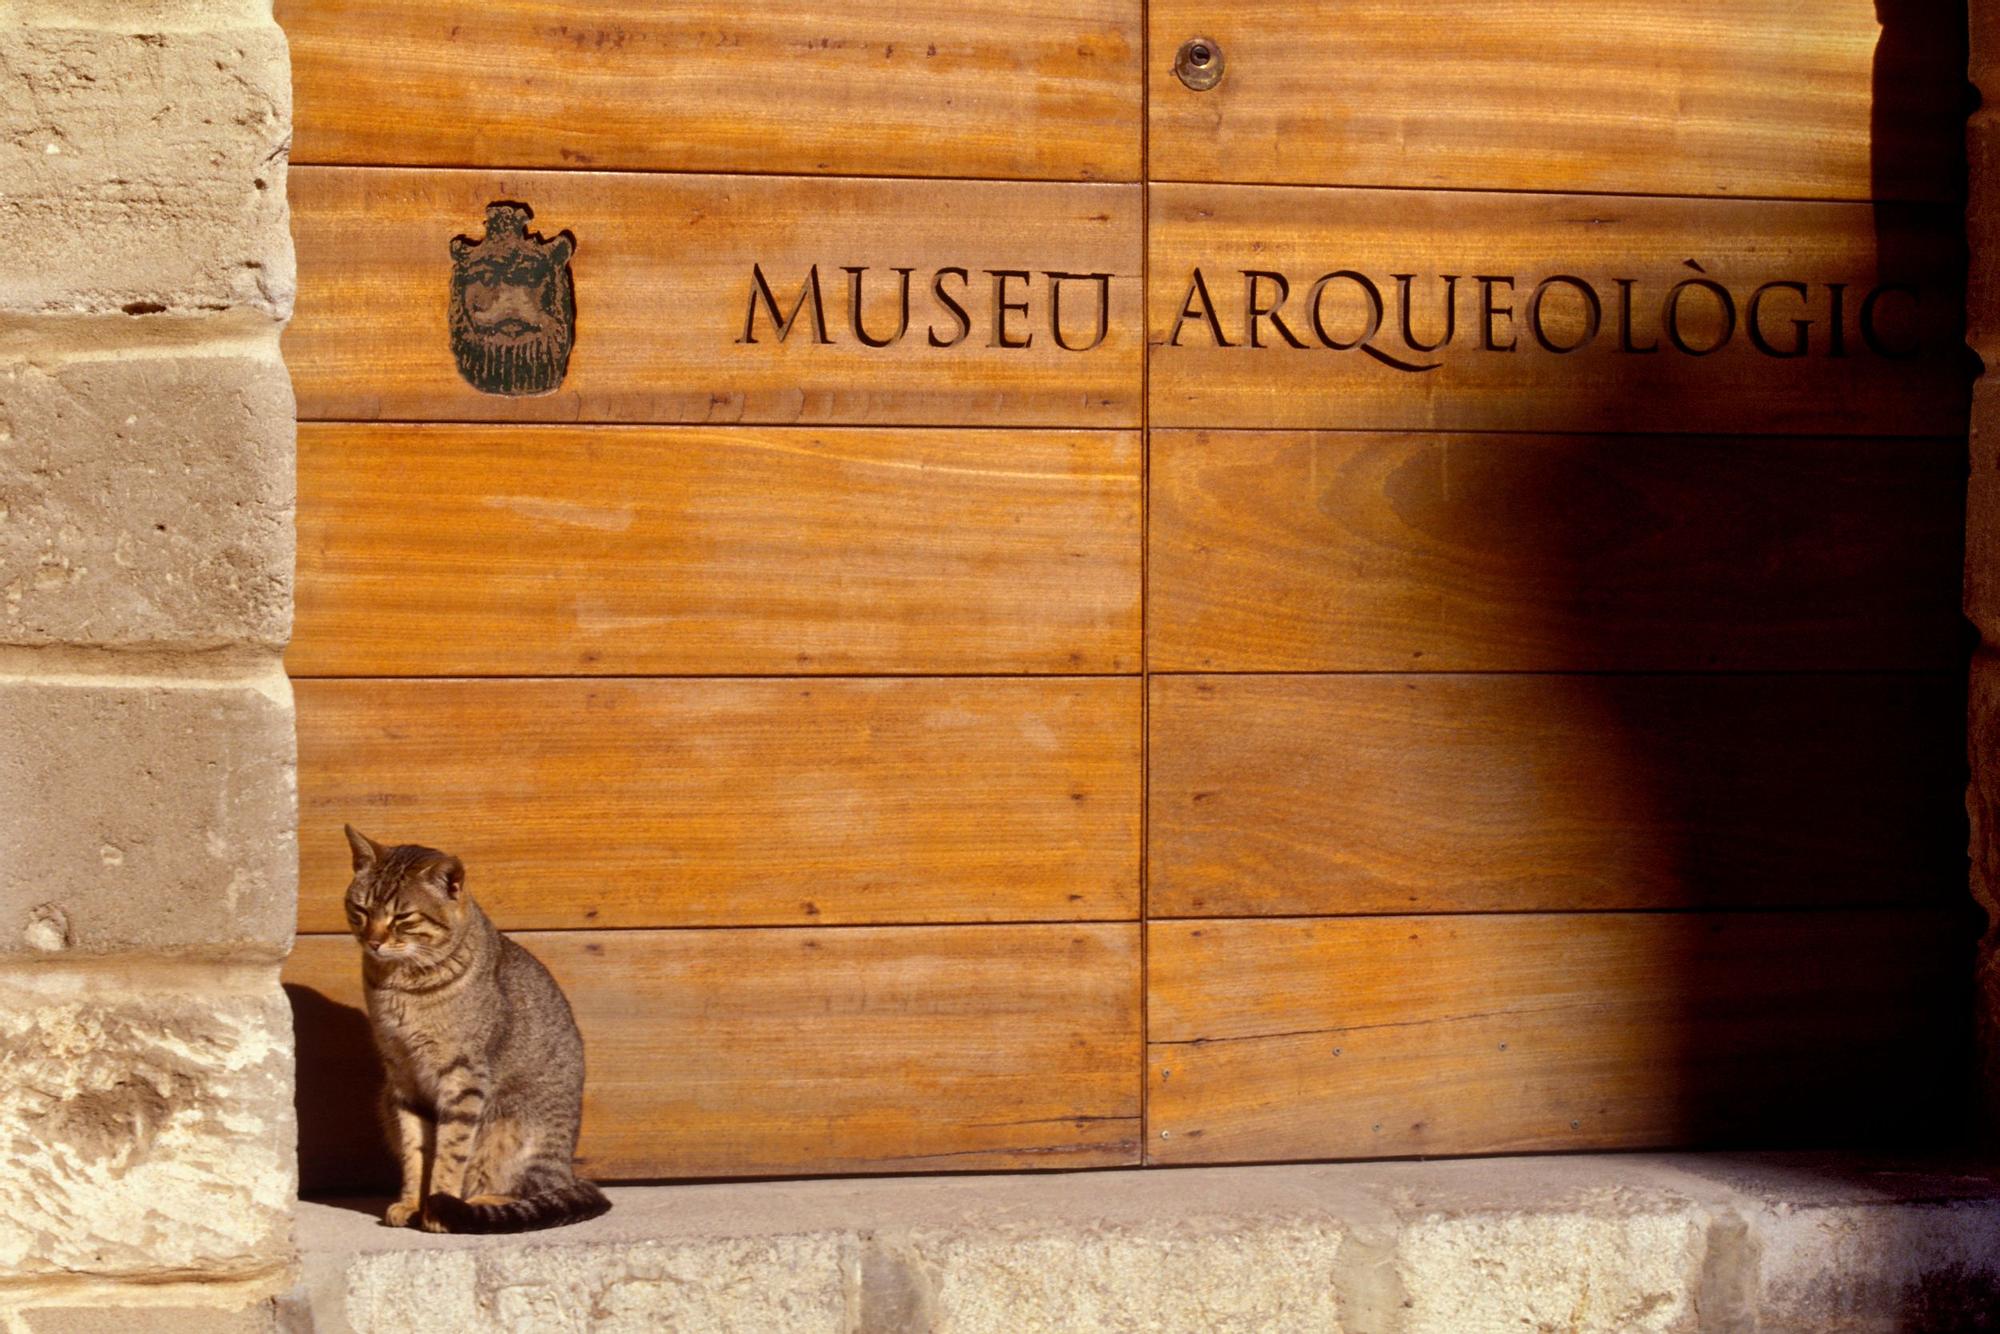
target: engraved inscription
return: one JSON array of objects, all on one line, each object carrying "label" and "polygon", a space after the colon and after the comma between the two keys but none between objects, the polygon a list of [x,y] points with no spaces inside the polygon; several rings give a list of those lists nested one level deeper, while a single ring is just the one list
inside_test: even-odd
[{"label": "engraved inscription", "polygon": [[[743,320],[735,341],[740,344],[783,343],[795,334],[818,345],[849,341],[880,350],[918,336],[931,348],[953,348],[967,343],[997,349],[1027,349],[1045,339],[1064,352],[1090,352],[1104,343],[1110,331],[1111,273],[1050,270],[990,269],[944,266],[913,282],[914,268],[894,267],[873,275],[868,267],[840,266],[838,279],[811,265],[795,287],[781,282],[776,288],[760,263],[752,265]],[[922,324],[913,330],[913,307]]]},{"label": "engraved inscription", "polygon": [[1266,269],[1192,270],[1166,345],[1203,342],[1222,348],[1358,351],[1395,370],[1414,374],[1439,369],[1450,348],[1502,354],[1532,349],[1561,357],[1600,344],[1627,355],[1670,353],[1702,359],[1741,339],[1765,357],[1783,361],[1815,355],[1843,359],[1853,350],[1889,360],[1907,360],[1927,352],[1917,333],[1921,289],[1912,283],[1886,282],[1858,289],[1845,282],[1812,283],[1795,279],[1724,283],[1686,260],[1697,276],[1662,279],[1618,278],[1597,282],[1575,275],[1369,273],[1339,268],[1295,284],[1290,275]]},{"label": "engraved inscription", "polygon": [[484,238],[454,237],[450,244],[453,266],[450,291],[449,323],[451,347],[461,377],[481,392],[512,397],[553,393],[563,382],[574,341],[575,301],[569,263],[576,241],[567,230],[551,238],[526,230],[533,210],[521,202],[497,201],[487,206]]},{"label": "engraved inscription", "polygon": [[[1419,273],[1341,267],[1308,278],[1271,269],[1194,267],[1164,343],[1360,353],[1407,374],[1438,370],[1451,352],[1571,354],[1595,347],[1629,355],[1676,354],[1700,360],[1740,341],[1772,360],[1864,354],[1899,362],[1925,354],[1918,309],[1924,294],[1916,284],[1884,281],[1873,286],[1786,278],[1723,282],[1687,260],[1692,276],[1589,278],[1575,274]],[[878,350],[913,340],[930,347],[1013,350],[1049,344],[1065,352],[1088,352],[1104,344],[1110,332],[1112,274],[943,266],[921,276],[913,267],[809,266],[802,275],[775,281],[762,264],[753,264],[734,341],[742,345],[851,343]]]}]

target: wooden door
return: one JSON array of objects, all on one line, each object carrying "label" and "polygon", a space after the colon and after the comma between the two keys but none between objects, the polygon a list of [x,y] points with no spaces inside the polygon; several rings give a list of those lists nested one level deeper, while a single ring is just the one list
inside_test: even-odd
[{"label": "wooden door", "polygon": [[[1962,7],[1612,0],[880,4],[279,0],[295,59],[297,141],[290,181],[301,295],[285,348],[299,397],[301,936],[292,964],[308,1189],[377,1178],[354,947],[340,932],[343,823],[460,853],[477,896],[550,964],[576,1004],[591,1057],[583,1168],[604,1178],[1045,1167],[1856,1138],[1946,1083],[1964,973],[1959,587],[1965,412],[1958,215]],[[454,345],[454,273],[510,226],[520,254],[560,257],[572,326],[544,385]]]}]

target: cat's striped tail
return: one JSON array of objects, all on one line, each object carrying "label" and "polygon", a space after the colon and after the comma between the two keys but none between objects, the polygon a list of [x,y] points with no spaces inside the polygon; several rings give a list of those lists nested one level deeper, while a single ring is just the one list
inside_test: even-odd
[{"label": "cat's striped tail", "polygon": [[595,1184],[579,1179],[552,1191],[499,1204],[469,1203],[447,1194],[432,1194],[425,1203],[426,1212],[452,1233],[485,1234],[531,1231],[584,1221],[605,1214],[612,1204]]}]

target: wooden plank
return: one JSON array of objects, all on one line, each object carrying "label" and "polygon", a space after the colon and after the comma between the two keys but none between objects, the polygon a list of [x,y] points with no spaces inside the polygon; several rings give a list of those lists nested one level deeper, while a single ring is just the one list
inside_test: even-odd
[{"label": "wooden plank", "polygon": [[[1161,184],[1151,190],[1149,324],[1153,425],[1199,427],[1918,435],[1962,435],[1969,401],[1962,338],[1961,214],[1948,207]],[[1253,286],[1258,310],[1275,309],[1284,326],[1247,314]]]},{"label": "wooden plank", "polygon": [[1456,436],[1161,431],[1152,433],[1148,591],[1149,660],[1154,670],[1549,670],[1955,668],[1963,659],[1960,599],[1966,462],[1958,442],[1827,438]]},{"label": "wooden plank", "polygon": [[518,428],[309,424],[300,431],[298,613],[288,665],[294,676],[882,672],[1126,672],[1139,663],[1140,450],[1136,433],[809,430],[774,428]]},{"label": "wooden plank", "polygon": [[906,0],[865,6],[785,0],[700,0],[664,6],[647,0],[429,0],[278,0],[277,15],[291,42],[297,116],[295,162],[316,163],[881,174],[1132,180],[1139,176],[1141,27],[1139,0],[991,0],[951,5]]},{"label": "wooden plank", "polygon": [[1160,677],[1151,681],[1148,905],[1155,917],[1959,902],[1963,895],[1962,680],[1940,676],[1530,676]]},{"label": "wooden plank", "polygon": [[[1137,426],[1140,384],[1140,186],[531,172],[301,168],[290,173],[290,201],[299,262],[297,312],[284,341],[302,418],[696,423]],[[454,236],[482,237],[485,208],[496,200],[528,203],[539,235],[574,234],[575,342],[561,388],[538,397],[481,393],[459,376],[447,327]],[[817,272],[824,342],[808,301],[782,341],[775,326],[809,291]],[[758,304],[752,342],[742,341],[761,273],[778,319]],[[1054,335],[1053,273],[1111,276],[1061,282],[1061,344]],[[855,331],[853,287],[859,278],[861,329],[889,346],[869,347]],[[901,268],[911,269],[908,326],[901,326]]]},{"label": "wooden plank", "polygon": [[[548,965],[572,1003],[588,1050],[581,1170],[602,1180],[744,1175],[1097,1167],[1136,1164],[1140,1060],[1138,927],[1129,924],[881,929],[527,933],[521,941]],[[379,1076],[363,1013],[356,945],[346,936],[302,936],[284,975],[297,1027],[302,1185],[312,1191],[382,1184],[391,1174],[369,1111]]]},{"label": "wooden plank", "polygon": [[[1229,5],[1157,0],[1151,6],[1150,165],[1159,179],[1664,194],[1953,200],[1961,195],[1966,27],[1963,3],[1884,4],[1870,0],[1685,0],[1668,11],[1644,0],[1235,0]],[[1172,72],[1176,49],[1196,34],[1213,39],[1223,53],[1225,76],[1213,90],[1192,92]]]},{"label": "wooden plank", "polygon": [[480,897],[514,928],[1118,919],[1136,917],[1140,802],[1140,683],[1130,679],[970,678],[786,682],[768,680],[302,681],[297,684],[302,828],[302,930],[336,931],[350,864],[339,827],[350,821],[380,841],[422,842],[460,854]]},{"label": "wooden plank", "polygon": [[1529,915],[1153,923],[1149,928],[1148,1161],[1174,1163],[1685,1146],[1803,1146],[1908,1136],[1918,1109],[1955,1105],[1971,939],[1943,913]]}]

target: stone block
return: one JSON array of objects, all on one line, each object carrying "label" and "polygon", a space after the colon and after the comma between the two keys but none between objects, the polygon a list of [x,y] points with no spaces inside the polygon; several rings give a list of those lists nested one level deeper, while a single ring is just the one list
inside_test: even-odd
[{"label": "stone block", "polygon": [[[1343,1328],[1339,1310],[1340,1252],[1347,1228],[1329,1218],[1266,1218],[1249,1227],[1228,1217],[1034,1233],[993,1227],[912,1234],[901,1241],[906,1282],[869,1289],[863,1265],[863,1329],[935,1329],[956,1334],[1057,1334],[1076,1329],[1185,1329],[1227,1334],[1284,1334],[1288,1331],[1336,1333]],[[870,1321],[871,1295],[879,1318]]]},{"label": "stone block", "polygon": [[1969,447],[1970,468],[1967,485],[1967,526],[1963,606],[1966,614],[1988,644],[2000,644],[2000,363],[1974,382]]},{"label": "stone block", "polygon": [[1702,1328],[1696,1300],[1707,1254],[1709,1217],[1694,1204],[1630,1212],[1609,1199],[1591,1210],[1534,1210],[1419,1219],[1405,1225],[1394,1259],[1407,1301],[1406,1334],[1454,1334],[1483,1329],[1563,1330],[1567,1334],[1694,1334]]},{"label": "stone block", "polygon": [[280,319],[290,314],[296,280],[284,188],[290,131],[289,60],[283,33],[274,24],[214,31],[111,31],[81,27],[0,26],[0,222],[8,243],[0,268],[0,313],[89,313],[135,317],[246,308]]},{"label": "stone block", "polygon": [[1990,1329],[2000,1308],[2000,1204],[1990,1200],[1773,1210],[1754,1224],[1761,1247],[1760,1334],[1896,1334],[1905,1330],[1952,1331]]},{"label": "stone block", "polygon": [[0,898],[0,957],[40,959],[123,953],[278,959],[289,950],[296,910],[295,747],[289,685],[274,666],[266,677],[240,682],[0,679]]},{"label": "stone block", "polygon": [[1967,341],[1988,360],[1991,370],[2000,374],[2000,365],[1990,364],[2000,358],[2000,62],[1996,66],[1987,86],[1982,90],[1986,105],[1968,121],[1966,132],[1968,167],[1968,203],[1966,221],[1969,262],[1967,301]]},{"label": "stone block", "polygon": [[[1991,0],[1969,0],[1969,64],[1973,81],[1985,89],[1986,82],[2000,76],[2000,7]],[[1993,91],[1986,89],[1990,101]]]},{"label": "stone block", "polygon": [[273,0],[0,0],[0,21],[24,22],[43,26],[86,27],[125,32],[154,32],[204,30],[267,25],[273,21]]},{"label": "stone block", "polygon": [[568,1331],[619,1334],[672,1330],[680,1334],[731,1334],[742,1329],[837,1333],[847,1330],[841,1237],[828,1235],[712,1238],[588,1246],[563,1245],[560,1235],[491,1242],[475,1251],[430,1248],[381,1253],[349,1270],[342,1300],[344,1321],[359,1334],[420,1329],[432,1334],[557,1334]]},{"label": "stone block", "polygon": [[1988,1125],[2000,1110],[2000,655],[1990,643],[1973,654],[1968,681],[1968,748],[1970,756],[1970,781],[1965,799],[1969,825],[1970,888],[1975,902],[1986,913],[1987,925],[1975,964],[1974,1009],[1979,1035],[1977,1054],[1980,1087]]},{"label": "stone block", "polygon": [[59,644],[127,648],[201,649],[245,643],[279,648],[289,636],[294,556],[293,402],[288,376],[276,356],[152,356],[56,362],[45,368],[24,361],[0,364],[0,643],[33,646]]},{"label": "stone block", "polygon": [[20,1314],[28,1334],[275,1334],[279,1327],[274,1305],[268,1301],[234,1309],[212,1307],[155,1305],[95,1306],[80,1305],[35,1307]]},{"label": "stone block", "polygon": [[290,1023],[274,967],[156,967],[149,970],[54,966],[0,969],[0,1139],[7,1149],[0,1172],[0,1272],[21,1278],[228,1279],[281,1271],[291,1256],[291,1202],[296,1186]]}]

